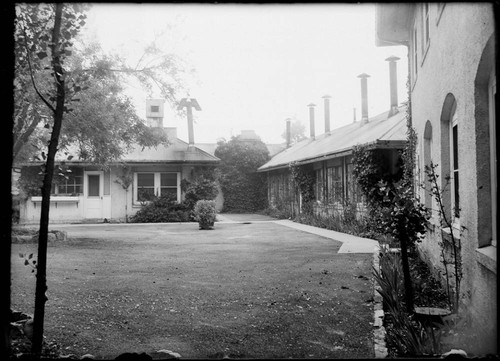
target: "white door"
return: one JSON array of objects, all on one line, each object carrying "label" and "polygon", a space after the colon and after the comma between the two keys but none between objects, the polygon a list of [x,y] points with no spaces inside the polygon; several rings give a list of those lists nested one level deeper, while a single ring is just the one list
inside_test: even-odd
[{"label": "white door", "polygon": [[103,218],[103,171],[85,171],[84,192],[84,199],[85,207],[84,218]]}]

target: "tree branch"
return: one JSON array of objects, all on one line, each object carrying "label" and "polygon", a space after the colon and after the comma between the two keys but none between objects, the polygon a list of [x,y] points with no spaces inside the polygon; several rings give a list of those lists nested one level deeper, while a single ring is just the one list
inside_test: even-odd
[{"label": "tree branch", "polygon": [[[50,104],[40,92],[37,87],[34,79],[32,65],[31,66],[30,55],[29,50],[28,50],[26,42],[24,42],[24,45],[26,49],[27,59],[28,64],[29,68],[30,77],[34,88],[37,94],[52,112],[55,112],[55,108]],[[21,25],[26,39],[28,37],[26,31],[26,30],[22,24]]]}]

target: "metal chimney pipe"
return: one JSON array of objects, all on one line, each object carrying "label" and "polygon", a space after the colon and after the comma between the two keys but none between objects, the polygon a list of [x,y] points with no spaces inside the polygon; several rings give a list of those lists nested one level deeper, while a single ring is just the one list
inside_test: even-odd
[{"label": "metal chimney pipe", "polygon": [[314,107],[317,106],[313,103],[309,103],[311,104],[308,104],[309,109],[310,125],[310,137],[313,139],[315,139],[315,126],[314,111]]},{"label": "metal chimney pipe", "polygon": [[329,133],[330,131],[330,100],[331,96],[330,95],[326,95],[322,97],[324,100],[324,107],[325,127],[325,133]]},{"label": "metal chimney pipe", "polygon": [[289,148],[291,143],[291,120],[292,119],[288,118],[286,120],[286,148]]},{"label": "metal chimney pipe", "polygon": [[401,59],[395,56],[392,56],[384,60],[389,62],[390,87],[390,108],[389,117],[390,117],[398,112],[398,105],[397,82],[397,61]]},{"label": "metal chimney pipe", "polygon": [[362,107],[362,111],[361,124],[364,124],[368,122],[368,105],[367,84],[367,78],[371,76],[365,73],[361,74],[357,76],[361,79],[361,93]]}]

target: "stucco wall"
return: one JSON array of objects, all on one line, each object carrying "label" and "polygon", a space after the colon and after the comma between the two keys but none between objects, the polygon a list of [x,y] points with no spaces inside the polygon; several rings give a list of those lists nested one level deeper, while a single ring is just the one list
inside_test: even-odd
[{"label": "stucco wall", "polygon": [[[441,121],[441,117],[446,98],[451,92],[456,100],[459,129],[458,135],[460,180],[460,226],[465,227],[461,237],[463,262],[462,299],[465,312],[470,318],[471,334],[475,333],[479,337],[469,345],[479,351],[496,352],[496,271],[489,270],[479,261],[476,250],[479,246],[479,236],[481,232],[488,232],[485,226],[491,227],[491,218],[487,225],[480,224],[478,216],[488,204],[481,202],[485,188],[481,185],[490,181],[477,176],[484,173],[477,167],[482,166],[481,160],[488,161],[488,154],[477,153],[482,149],[478,145],[490,141],[485,135],[477,133],[476,116],[475,83],[481,57],[488,41],[494,31],[494,19],[491,4],[479,4],[447,3],[437,25],[437,4],[431,4],[430,31],[430,43],[425,59],[419,49],[419,59],[418,75],[412,85],[412,115],[413,123],[419,138],[419,159],[423,160],[422,148],[425,124],[429,120],[432,125],[432,144],[431,149],[433,162],[439,164],[437,171],[443,180],[446,174],[440,166],[446,163],[448,144],[441,144],[445,130]],[[428,232],[427,239],[419,246],[422,253],[437,266],[441,263],[438,242],[441,237],[436,214],[433,222],[437,225],[435,232]],[[417,26],[421,29],[421,18],[417,12]]]}]

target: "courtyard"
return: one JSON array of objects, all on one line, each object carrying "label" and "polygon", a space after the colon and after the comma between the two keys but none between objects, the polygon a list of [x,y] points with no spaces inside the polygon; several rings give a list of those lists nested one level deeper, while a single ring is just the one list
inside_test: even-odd
[{"label": "courtyard", "polygon": [[[124,352],[153,353],[159,350],[171,350],[186,358],[366,358],[373,357],[373,284],[371,278],[373,253],[338,253],[342,243],[333,239],[265,220],[246,222],[241,217],[216,223],[214,230],[200,231],[196,223],[174,224],[115,224],[50,226],[68,232],[68,241],[50,245],[48,251],[48,287],[46,309],[45,333],[47,341],[55,340],[65,354],[83,355],[89,353],[100,359],[112,359]],[[12,308],[31,314],[34,306],[35,276],[19,257],[19,253],[36,252],[35,244],[14,244],[12,251]]]}]

